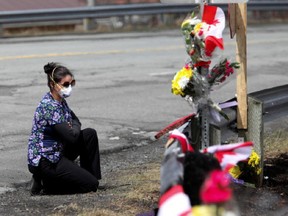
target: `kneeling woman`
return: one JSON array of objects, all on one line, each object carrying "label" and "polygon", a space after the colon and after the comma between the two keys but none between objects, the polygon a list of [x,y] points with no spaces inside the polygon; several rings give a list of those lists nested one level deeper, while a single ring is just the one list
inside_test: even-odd
[{"label": "kneeling woman", "polygon": [[[74,113],[69,107],[65,99],[70,95],[75,82],[73,75],[66,67],[53,63],[49,63],[44,66],[44,71],[47,75],[48,86],[50,91],[44,95],[36,109],[34,116],[32,130],[28,144],[28,169],[33,174],[31,192],[32,195],[39,194],[42,189],[46,193],[50,194],[77,193],[85,193],[97,190],[101,176],[99,148],[97,133],[94,129],[88,128],[82,130],[80,121]],[[80,166],[73,161],[80,155]]]}]

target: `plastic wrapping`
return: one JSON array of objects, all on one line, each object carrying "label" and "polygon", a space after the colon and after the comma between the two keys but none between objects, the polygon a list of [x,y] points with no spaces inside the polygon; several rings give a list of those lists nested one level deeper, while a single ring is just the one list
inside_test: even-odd
[{"label": "plastic wrapping", "polygon": [[[177,72],[172,81],[172,93],[176,95],[180,95],[188,101],[190,105],[194,102],[194,107],[200,109],[206,106],[210,106],[210,110],[214,110],[227,119],[229,117],[225,116],[217,104],[210,99],[210,93],[213,85],[218,85],[225,81],[232,73],[233,75],[235,69],[239,68],[239,64],[236,62],[231,62],[222,56],[224,47],[222,35],[225,25],[225,14],[221,8],[213,6],[203,5],[203,12],[201,20],[195,12],[194,12],[181,23],[181,31],[184,39],[185,47],[188,56],[188,60],[185,62],[185,66],[181,70]],[[214,112],[213,116],[217,117]]]}]

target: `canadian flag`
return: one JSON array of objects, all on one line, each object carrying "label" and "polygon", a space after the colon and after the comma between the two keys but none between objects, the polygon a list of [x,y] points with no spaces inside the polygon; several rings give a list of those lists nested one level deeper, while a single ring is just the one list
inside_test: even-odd
[{"label": "canadian flag", "polygon": [[214,155],[218,160],[222,168],[222,170],[227,171],[232,167],[236,165],[239,161],[243,161],[249,158],[250,154],[251,155],[253,144],[252,142],[246,142],[242,143],[230,144],[223,145],[219,145],[208,147],[201,151],[204,153],[210,153]]},{"label": "canadian flag", "polygon": [[190,201],[187,195],[184,193],[183,188],[181,185],[175,185],[169,190],[164,194],[161,197],[159,201],[159,210],[157,214],[157,216],[187,216],[191,215],[191,208]]},{"label": "canadian flag", "polygon": [[203,13],[202,18],[202,22],[204,22],[209,25],[208,26],[208,30],[204,32],[205,50],[205,54],[211,58],[212,54],[216,47],[219,47],[220,49],[224,49],[222,34],[223,31],[225,27],[225,15],[222,9],[218,7],[206,5],[204,5]]}]

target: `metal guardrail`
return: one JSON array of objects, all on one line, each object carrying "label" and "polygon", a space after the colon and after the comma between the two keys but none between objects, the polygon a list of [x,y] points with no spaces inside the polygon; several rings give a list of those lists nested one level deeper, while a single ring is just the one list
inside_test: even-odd
[{"label": "metal guardrail", "polygon": [[[137,15],[169,14],[170,13],[188,13],[192,11],[193,7],[197,7],[197,4],[170,4],[152,3],[150,4],[138,4],[116,5],[99,6],[91,7],[70,8],[58,9],[49,9],[17,11],[8,11],[0,12],[0,25],[3,24],[30,22],[54,21],[65,20],[75,20],[89,18],[104,18],[116,16]],[[259,11],[263,11],[280,10],[278,11],[288,10],[288,2],[254,2],[250,3],[248,2],[247,10],[250,11],[256,10]],[[221,7],[224,11],[228,11],[228,4],[222,4],[220,5],[214,4]]]},{"label": "metal guardrail", "polygon": [[[263,121],[266,123],[282,117],[286,115],[287,115],[288,109],[288,85],[281,85],[283,86],[278,86],[254,92],[248,94],[248,97],[251,97],[256,99],[262,102],[263,104]],[[226,127],[227,125],[232,123],[236,121],[236,107],[231,107],[233,108],[227,108],[223,110],[230,119],[228,122],[223,118],[221,118],[221,122],[220,122],[215,126],[222,127]],[[227,101],[236,101],[236,98],[233,98]]]},{"label": "metal guardrail", "polygon": [[254,97],[258,99],[263,102],[263,114],[264,122],[266,122],[282,117],[287,113],[288,107],[288,93],[287,95],[288,89],[288,85],[281,85],[283,86],[279,86],[268,89],[263,90],[249,94],[249,95]]}]

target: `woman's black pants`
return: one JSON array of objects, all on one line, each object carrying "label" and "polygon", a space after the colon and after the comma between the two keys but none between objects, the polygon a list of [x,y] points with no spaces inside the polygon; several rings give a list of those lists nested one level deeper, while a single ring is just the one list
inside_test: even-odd
[{"label": "woman's black pants", "polygon": [[[43,183],[43,187],[45,192],[51,194],[84,193],[93,191],[97,191],[97,190],[101,176],[100,160],[99,147],[97,134],[95,130],[90,128],[86,128],[88,129],[81,130],[79,141],[75,145],[67,144],[64,148],[64,153],[62,158],[56,163],[52,163],[45,158],[41,158],[39,165],[37,168],[29,166],[29,170],[33,173],[34,180],[41,179]],[[80,155],[80,166],[73,161]]]}]

